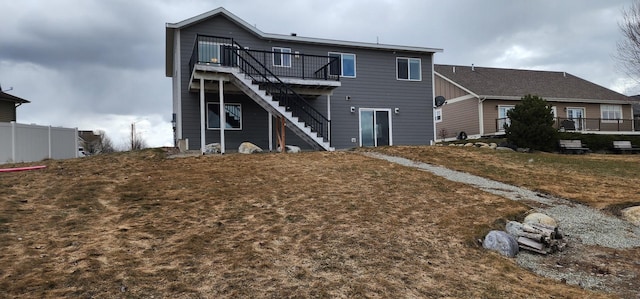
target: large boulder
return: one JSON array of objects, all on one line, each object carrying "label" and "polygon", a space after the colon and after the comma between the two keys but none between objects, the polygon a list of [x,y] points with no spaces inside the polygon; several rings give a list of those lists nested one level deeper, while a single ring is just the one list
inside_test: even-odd
[{"label": "large boulder", "polygon": [[523,223],[528,224],[535,223],[539,223],[547,226],[554,227],[558,227],[558,224],[556,220],[547,215],[540,213],[534,213],[527,215],[524,220]]},{"label": "large boulder", "polygon": [[628,221],[634,224],[640,226],[640,206],[634,206],[625,209],[621,211],[623,218]]},{"label": "large boulder", "polygon": [[259,147],[249,142],[242,142],[239,147],[238,152],[244,154],[250,154],[263,152],[263,150]]},{"label": "large boulder", "polygon": [[510,257],[515,257],[519,250],[519,246],[516,239],[512,236],[506,232],[502,231],[493,230],[488,233],[485,238],[483,242],[483,247],[490,250],[496,251],[505,256]]}]

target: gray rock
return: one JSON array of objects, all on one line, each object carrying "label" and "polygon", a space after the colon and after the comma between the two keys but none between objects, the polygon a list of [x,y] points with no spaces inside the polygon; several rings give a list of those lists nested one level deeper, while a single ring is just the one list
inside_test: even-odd
[{"label": "gray rock", "polygon": [[502,231],[493,230],[488,233],[483,242],[483,247],[490,250],[496,251],[505,256],[510,257],[515,257],[519,251],[519,246],[515,238],[506,232]]},{"label": "gray rock", "polygon": [[205,154],[211,154],[220,153],[221,151],[221,147],[220,143],[212,143],[205,145]]},{"label": "gray rock", "polygon": [[507,147],[502,147],[498,146],[497,148],[496,146],[496,150],[500,150],[511,151],[515,151],[511,148]]},{"label": "gray rock", "polygon": [[507,233],[508,233],[513,236],[516,237],[518,236],[518,233],[522,231],[522,224],[516,221],[509,221],[506,225],[505,229]]},{"label": "gray rock", "polygon": [[263,150],[259,147],[249,142],[242,142],[239,147],[238,152],[244,154],[250,154],[263,152]]}]

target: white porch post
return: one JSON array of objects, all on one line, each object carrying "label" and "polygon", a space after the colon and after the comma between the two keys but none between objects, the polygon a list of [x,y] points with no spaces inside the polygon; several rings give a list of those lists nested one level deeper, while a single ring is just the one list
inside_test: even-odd
[{"label": "white porch post", "polygon": [[204,79],[200,77],[200,108],[201,106],[200,112],[201,134],[200,138],[201,148],[201,153],[205,155],[206,135],[206,126],[205,111],[206,107],[205,104],[205,100]]},{"label": "white porch post", "polygon": [[327,95],[327,118],[329,121],[327,131],[327,138],[330,143],[331,143],[331,95],[329,95],[331,94]]},{"label": "white porch post", "polygon": [[273,116],[271,112],[269,112],[268,115],[268,133],[269,151],[272,152],[273,150]]},{"label": "white porch post", "polygon": [[226,114],[224,100],[224,93],[223,89],[224,83],[220,78],[219,83],[219,107],[220,107],[219,111],[220,119],[220,153],[223,154],[225,153],[225,134],[226,118]]}]

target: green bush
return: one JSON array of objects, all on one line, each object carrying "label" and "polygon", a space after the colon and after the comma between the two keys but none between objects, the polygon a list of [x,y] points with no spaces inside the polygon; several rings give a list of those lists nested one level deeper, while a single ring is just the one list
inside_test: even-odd
[{"label": "green bush", "polygon": [[554,123],[554,118],[550,104],[544,99],[534,95],[525,95],[522,99],[515,107],[506,113],[510,120],[510,125],[505,125],[505,131],[507,140],[518,147],[524,148],[528,148],[532,150],[551,151],[555,149],[557,142],[557,130],[553,127]]}]

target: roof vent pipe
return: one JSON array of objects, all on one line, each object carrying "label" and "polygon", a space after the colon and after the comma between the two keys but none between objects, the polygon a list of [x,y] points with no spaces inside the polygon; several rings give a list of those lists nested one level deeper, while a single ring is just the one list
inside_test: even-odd
[{"label": "roof vent pipe", "polygon": [[293,37],[297,36],[297,33],[291,33],[291,36],[295,36]]},{"label": "roof vent pipe", "polygon": [[456,68],[454,65],[452,68],[453,73],[455,74],[456,70]]},{"label": "roof vent pipe", "polygon": [[475,69],[474,64],[471,64],[471,70],[474,71],[475,71]]},{"label": "roof vent pipe", "polygon": [[567,78],[566,77],[566,72],[563,72],[563,77]]}]

